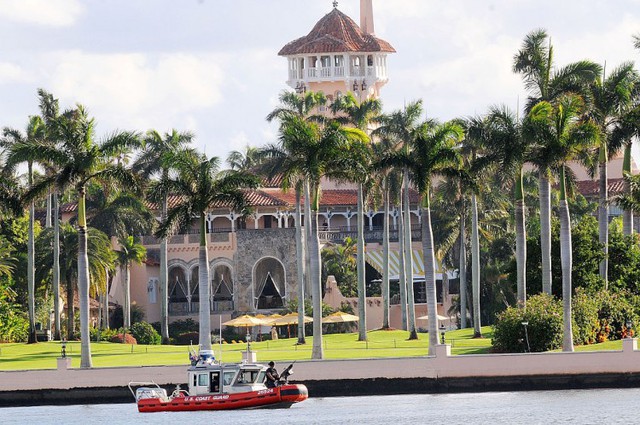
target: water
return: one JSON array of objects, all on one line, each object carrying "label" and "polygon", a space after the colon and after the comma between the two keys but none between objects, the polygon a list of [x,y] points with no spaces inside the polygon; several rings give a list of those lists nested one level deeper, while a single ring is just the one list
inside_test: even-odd
[{"label": "water", "polygon": [[0,424],[63,424],[67,425],[120,424],[240,424],[244,425],[287,424],[325,424],[329,425],[352,424],[440,424],[444,425],[503,424],[631,424],[638,423],[638,413],[634,411],[640,396],[640,389],[608,389],[604,390],[579,390],[527,392],[478,393],[332,398],[313,398],[287,409],[206,412],[173,412],[139,414],[134,404],[89,405],[0,408]]}]

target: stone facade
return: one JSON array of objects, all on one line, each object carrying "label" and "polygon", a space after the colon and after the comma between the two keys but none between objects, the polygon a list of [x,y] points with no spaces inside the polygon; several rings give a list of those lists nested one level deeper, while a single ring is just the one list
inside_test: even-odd
[{"label": "stone facade", "polygon": [[256,270],[260,262],[266,259],[274,259],[282,265],[282,273],[273,272],[272,278],[276,286],[283,289],[282,298],[287,300],[296,298],[298,283],[296,260],[295,228],[275,228],[273,229],[264,229],[258,232],[249,230],[236,230],[237,244],[237,250],[234,256],[235,273],[234,294],[237,311],[248,312],[257,310],[257,299],[259,295],[256,290],[259,286],[263,276],[259,276]]}]

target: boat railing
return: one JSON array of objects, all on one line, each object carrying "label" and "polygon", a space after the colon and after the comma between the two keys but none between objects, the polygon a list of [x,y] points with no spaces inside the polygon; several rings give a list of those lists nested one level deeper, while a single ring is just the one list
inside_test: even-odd
[{"label": "boat railing", "polygon": [[[132,381],[128,383],[128,387],[133,397],[137,401],[143,398],[166,398],[166,390],[164,389],[158,384],[153,381]],[[148,391],[144,393],[148,395],[139,394],[139,390],[145,389]],[[134,392],[134,386],[137,389]],[[154,386],[156,387],[149,387]]]}]

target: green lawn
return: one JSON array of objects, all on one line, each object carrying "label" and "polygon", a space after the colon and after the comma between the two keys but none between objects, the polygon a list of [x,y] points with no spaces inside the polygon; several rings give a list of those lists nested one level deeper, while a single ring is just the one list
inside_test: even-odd
[{"label": "green lawn", "polygon": [[[428,334],[420,333],[418,340],[408,341],[408,332],[396,330],[385,331],[377,330],[368,332],[368,342],[357,342],[358,333],[325,335],[323,339],[325,359],[334,359],[401,357],[424,356],[428,350]],[[93,363],[94,367],[172,365],[183,365],[188,363],[188,346],[163,346],[129,345],[100,342],[91,345]],[[29,345],[21,343],[7,344],[0,344],[0,370],[51,369],[56,367],[56,358],[60,356],[61,347],[59,342],[47,342]],[[256,352],[259,361],[265,362],[269,360],[279,361],[311,359],[312,338],[308,337],[306,345],[296,345],[297,339],[293,338],[274,341],[255,342],[251,344],[252,350]],[[472,330],[467,329],[447,332],[445,337],[448,343],[452,344],[453,355],[489,353],[492,332],[490,326],[483,328],[484,339],[472,339]],[[236,362],[241,360],[241,353],[246,350],[246,343],[222,344],[222,357],[219,353],[220,346],[214,346],[216,356],[225,362]],[[80,342],[67,342],[67,354],[72,360],[72,367],[80,367]]]}]

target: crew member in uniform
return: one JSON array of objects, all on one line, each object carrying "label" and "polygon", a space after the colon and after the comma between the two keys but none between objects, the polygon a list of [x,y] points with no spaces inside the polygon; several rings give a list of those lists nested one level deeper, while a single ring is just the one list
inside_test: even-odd
[{"label": "crew member in uniform", "polygon": [[275,362],[271,361],[268,363],[269,367],[266,371],[266,379],[265,383],[268,389],[269,388],[273,388],[277,386],[277,383],[279,379],[279,375],[276,369],[275,368]]}]

